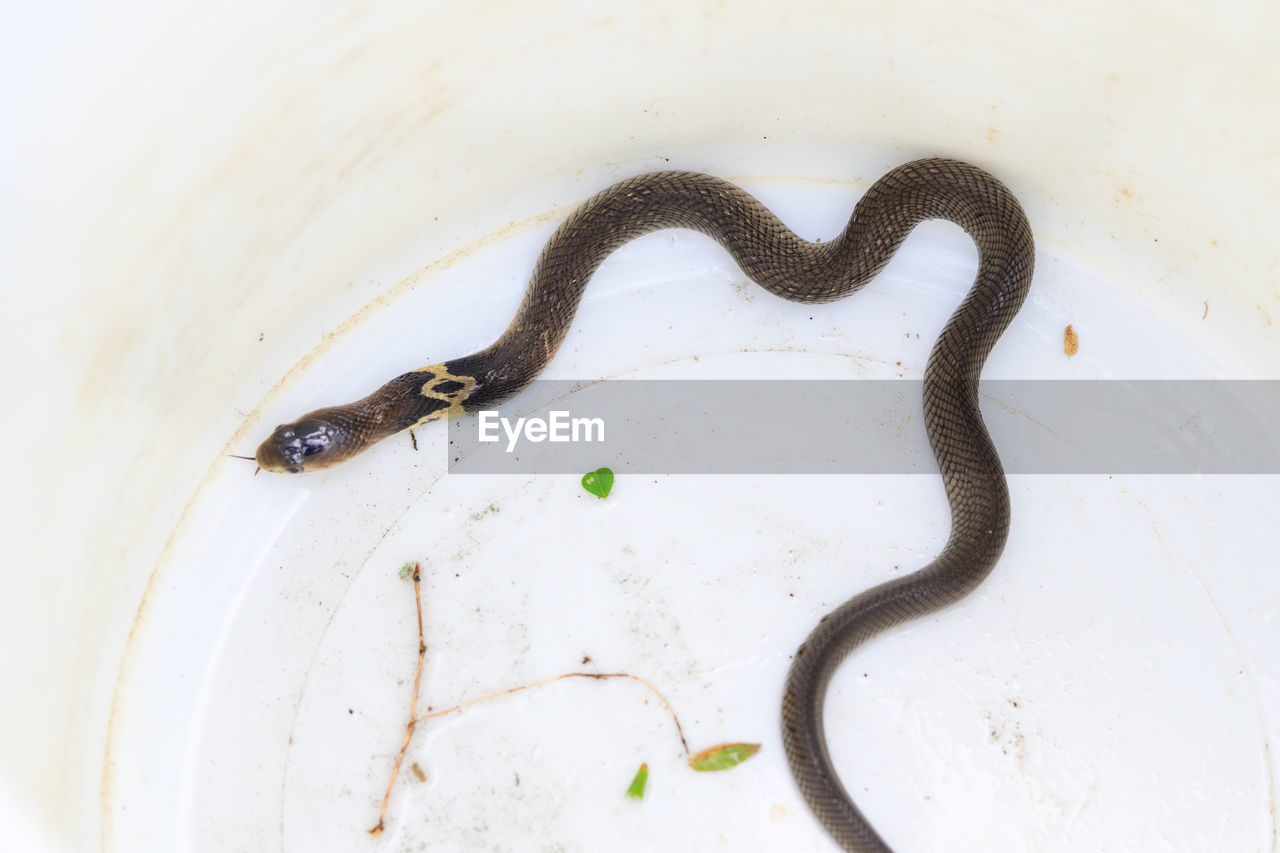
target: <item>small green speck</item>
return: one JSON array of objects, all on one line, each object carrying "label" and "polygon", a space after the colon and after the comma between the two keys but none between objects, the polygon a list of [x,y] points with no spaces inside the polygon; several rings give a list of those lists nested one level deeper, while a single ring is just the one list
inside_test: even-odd
[{"label": "small green speck", "polygon": [[583,475],[581,482],[583,488],[588,492],[602,499],[607,497],[611,491],[614,481],[614,473],[606,466]]},{"label": "small green speck", "polygon": [[636,773],[630,785],[625,792],[626,796],[637,799],[642,799],[644,795],[647,782],[648,772],[647,763],[642,763]]},{"label": "small green speck", "polygon": [[403,580],[408,580],[412,579],[415,568],[414,563],[405,563],[399,571],[399,577]]}]

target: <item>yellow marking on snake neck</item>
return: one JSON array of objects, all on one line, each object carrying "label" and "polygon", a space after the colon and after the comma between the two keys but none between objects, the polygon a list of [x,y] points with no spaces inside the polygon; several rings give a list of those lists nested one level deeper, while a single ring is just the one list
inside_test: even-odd
[{"label": "yellow marking on snake neck", "polygon": [[[414,372],[432,374],[432,378],[421,385],[420,394],[425,397],[441,401],[447,404],[447,408],[438,410],[417,421],[414,426],[419,426],[431,420],[460,416],[463,412],[463,404],[477,380],[470,376],[452,374],[446,369],[445,364],[441,363],[421,368]],[[444,383],[456,383],[462,386],[448,391],[436,391],[436,387]]]}]

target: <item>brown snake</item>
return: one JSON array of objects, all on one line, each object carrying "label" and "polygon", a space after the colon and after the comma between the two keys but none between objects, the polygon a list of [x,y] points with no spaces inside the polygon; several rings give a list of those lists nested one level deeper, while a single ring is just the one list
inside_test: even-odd
[{"label": "brown snake", "polygon": [[951,537],[937,558],[919,571],[864,591],[822,619],[796,653],[788,675],[782,707],[783,742],[796,783],[813,812],[840,845],[851,852],[889,849],[842,786],[825,745],[823,710],[826,691],[837,666],[860,644],[895,624],[937,611],[969,594],[993,568],[1008,536],[1010,509],[1005,476],[978,409],[978,383],[985,359],[1025,299],[1033,272],[1034,244],[1028,222],[1016,199],[997,179],[970,164],[946,159],[925,159],[899,166],[877,181],[857,204],[848,225],[836,240],[813,244],[799,238],[748,192],[717,178],[691,172],[658,172],[620,182],[588,200],[557,229],[543,250],[514,321],[494,344],[481,352],[403,374],[357,403],[318,410],[276,430],[255,455],[262,469],[297,473],[335,465],[385,437],[434,419],[492,407],[525,387],[551,360],[566,335],[586,285],[601,262],[622,244],[657,229],[688,228],[709,235],[725,247],[748,277],[772,293],[799,302],[828,302],[858,290],[882,269],[915,225],[939,217],[961,225],[976,242],[980,257],[976,281],[939,336],[926,364],[923,387],[925,426],[943,478],[952,519]]}]

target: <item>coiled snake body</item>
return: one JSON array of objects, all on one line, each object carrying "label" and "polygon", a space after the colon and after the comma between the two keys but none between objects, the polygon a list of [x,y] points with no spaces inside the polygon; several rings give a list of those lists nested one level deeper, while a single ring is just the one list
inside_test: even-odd
[{"label": "coiled snake body", "polygon": [[997,179],[970,164],[938,158],[911,162],[886,173],[860,200],[840,237],[817,245],[800,239],[749,193],[723,180],[693,172],[659,172],[623,181],[592,197],[557,229],[542,252],[516,316],[499,340],[481,352],[403,374],[357,403],[318,410],[277,429],[256,453],[261,468],[297,473],[336,465],[381,439],[430,420],[488,408],[519,391],[548,364],[565,337],[585,287],[599,264],[619,246],[646,233],[665,228],[689,228],[705,233],[725,247],[748,277],[770,292],[800,302],[827,302],[857,291],[885,265],[915,224],[939,217],[957,223],[975,239],[980,257],[976,280],[934,345],[925,368],[923,390],[926,429],[943,478],[952,518],[951,536],[939,556],[924,568],[861,593],[822,619],[794,656],[785,687],[782,714],[783,742],[796,783],[817,818],[846,851],[888,850],[844,789],[832,764],[824,735],[823,706],[828,685],[837,667],[856,646],[889,627],[938,610],[970,593],[994,567],[1007,537],[1010,510],[1005,476],[978,409],[978,378],[988,354],[1025,299],[1033,271],[1034,249],[1030,227],[1016,199]]}]

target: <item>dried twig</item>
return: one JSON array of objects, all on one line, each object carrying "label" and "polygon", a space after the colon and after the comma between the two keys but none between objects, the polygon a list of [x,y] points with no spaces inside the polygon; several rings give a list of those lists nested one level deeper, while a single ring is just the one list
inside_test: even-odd
[{"label": "dried twig", "polygon": [[421,584],[421,564],[415,561],[412,576],[417,614],[418,636],[419,641],[417,664],[410,707],[409,719],[402,744],[396,759],[380,810],[377,824],[368,831],[370,835],[377,836],[383,831],[385,817],[392,792],[418,721],[416,710],[426,649],[424,635],[420,588]]},{"label": "dried twig", "polygon": [[656,687],[641,677],[628,673],[597,673],[577,672],[567,673],[537,682],[506,689],[472,699],[449,708],[417,716],[417,705],[426,649],[424,634],[421,599],[421,563],[414,563],[412,575],[417,615],[419,645],[417,664],[410,707],[410,719],[387,786],[376,825],[368,831],[371,836],[378,836],[384,829],[384,823],[390,799],[408,749],[418,723],[437,717],[459,712],[468,707],[487,701],[572,678],[585,678],[599,680],[621,678],[629,679],[643,685],[659,699],[670,714],[686,756],[691,754],[679,720],[672,705]]},{"label": "dried twig", "polygon": [[482,696],[439,711],[434,711],[418,718],[415,722],[421,722],[425,720],[458,712],[476,704],[523,691],[548,685],[558,681],[573,678],[605,679],[620,678],[630,679],[643,685],[659,699],[670,713],[686,756],[690,754],[688,745],[678,718],[671,704],[660,691],[644,678],[628,673],[597,673],[573,672],[563,674],[537,682],[511,688]]}]

